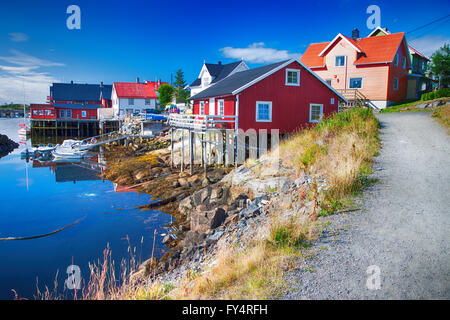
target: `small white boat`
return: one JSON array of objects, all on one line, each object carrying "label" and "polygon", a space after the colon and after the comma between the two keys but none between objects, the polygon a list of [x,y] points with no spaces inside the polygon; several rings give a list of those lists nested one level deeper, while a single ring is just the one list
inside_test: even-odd
[{"label": "small white boat", "polygon": [[55,146],[52,144],[48,144],[46,147],[44,144],[40,144],[37,148],[36,151],[43,153],[48,152],[54,151],[58,146],[59,145]]},{"label": "small white boat", "polygon": [[63,140],[65,141],[53,151],[52,150],[52,154],[55,158],[74,159],[80,159],[84,157],[88,152],[88,150],[81,150],[77,148],[80,146],[80,141],[76,140],[72,140],[71,139],[67,140]]}]

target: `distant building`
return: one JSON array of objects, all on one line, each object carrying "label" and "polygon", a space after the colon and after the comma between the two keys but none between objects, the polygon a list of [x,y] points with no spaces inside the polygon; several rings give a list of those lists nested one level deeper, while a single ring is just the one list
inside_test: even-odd
[{"label": "distant building", "polygon": [[53,83],[50,89],[50,94],[48,97],[48,103],[44,104],[31,104],[31,118],[41,120],[49,119],[68,120],[97,120],[97,109],[111,107],[111,95],[112,85],[96,84],[77,84],[72,82],[70,83]]},{"label": "distant building", "polygon": [[189,87],[191,92],[191,96],[195,95],[218,82],[235,73],[249,69],[244,61],[240,61],[227,64],[222,64],[220,61],[216,64],[204,63],[198,77]]},{"label": "distant building", "polygon": [[142,112],[146,109],[155,109],[158,105],[158,87],[162,84],[161,81],[148,81],[141,83],[138,78],[135,83],[131,82],[114,82],[111,95],[113,112],[115,117],[122,116],[128,114],[138,113]]},{"label": "distant building", "polygon": [[384,108],[393,103],[405,100],[407,96],[407,86],[411,64],[410,52],[403,32],[392,34],[381,28],[377,28],[367,37],[360,38],[358,29],[352,31],[352,39],[339,33],[331,42],[316,43],[310,44],[300,60],[334,88],[342,93],[362,96],[367,99],[370,104],[379,108]]},{"label": "distant building", "polygon": [[[430,59],[421,53],[410,45],[408,45],[409,52],[410,56],[411,64],[408,76],[407,90],[406,99],[420,99],[421,95],[432,90],[433,86],[432,85],[433,82],[431,78],[427,76],[427,69]],[[387,35],[392,34],[385,28],[377,27],[368,37]]]}]

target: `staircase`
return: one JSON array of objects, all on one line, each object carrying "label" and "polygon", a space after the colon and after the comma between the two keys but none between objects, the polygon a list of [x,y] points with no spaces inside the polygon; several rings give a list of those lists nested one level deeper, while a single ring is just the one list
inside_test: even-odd
[{"label": "staircase", "polygon": [[357,89],[337,89],[337,90],[343,97],[347,99],[347,103],[340,104],[342,109],[346,109],[354,107],[370,107],[375,110],[379,112],[379,109]]}]

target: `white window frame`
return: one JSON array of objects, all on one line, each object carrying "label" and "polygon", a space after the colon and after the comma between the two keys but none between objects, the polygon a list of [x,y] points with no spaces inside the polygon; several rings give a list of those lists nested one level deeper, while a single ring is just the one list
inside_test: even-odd
[{"label": "white window frame", "polygon": [[224,103],[224,99],[220,99],[217,101],[218,111],[218,115],[224,115],[225,108]]},{"label": "white window frame", "polygon": [[396,53],[394,59],[394,66],[398,66],[398,61],[399,57],[398,53]]},{"label": "white window frame", "polygon": [[330,104],[333,105],[335,104],[335,98],[331,98],[330,100]]},{"label": "white window frame", "polygon": [[[338,55],[336,56],[335,57],[335,67],[344,67],[346,64],[347,56],[343,55]],[[338,56],[339,57],[344,57],[344,64],[342,65],[338,65],[336,64]]]},{"label": "white window frame", "polygon": [[72,118],[72,110],[70,109],[66,109],[66,118]]},{"label": "white window frame", "polygon": [[406,69],[406,57],[402,57],[402,68],[405,69]]},{"label": "white window frame", "polygon": [[205,103],[204,101],[200,101],[199,104],[199,113],[200,115],[204,115],[205,113]]},{"label": "white window frame", "polygon": [[[286,69],[285,74],[285,85],[288,86],[300,86],[300,69]],[[291,72],[295,72],[297,75],[297,83],[289,83],[288,80],[288,73]]]},{"label": "white window frame", "polygon": [[[258,122],[272,122],[272,101],[256,101],[256,105],[255,112],[256,110],[255,117],[255,121]],[[258,118],[259,112],[259,104],[268,104],[269,106],[269,119],[260,119]]]},{"label": "white window frame", "polygon": [[[393,90],[398,90],[399,88],[399,79],[396,77],[394,77],[393,80]],[[397,85],[397,86],[395,85],[396,83]]]},{"label": "white window frame", "polygon": [[[362,89],[363,87],[363,77],[354,77],[350,78],[349,79],[349,83],[348,85],[350,89]],[[350,86],[351,82],[352,79],[358,79],[356,78],[361,78],[361,86],[358,88],[353,88]]]},{"label": "white window frame", "polygon": [[151,99],[145,99],[144,103],[146,104],[144,105],[151,105]]},{"label": "white window frame", "polygon": [[[312,123],[320,123],[322,121],[323,117],[323,104],[314,103],[310,103],[309,114],[309,122]],[[312,114],[312,106],[320,106],[320,120],[314,120],[311,118]]]},{"label": "white window frame", "polygon": [[81,112],[81,116],[84,118],[88,117],[87,116],[87,111],[86,110],[82,110]]}]

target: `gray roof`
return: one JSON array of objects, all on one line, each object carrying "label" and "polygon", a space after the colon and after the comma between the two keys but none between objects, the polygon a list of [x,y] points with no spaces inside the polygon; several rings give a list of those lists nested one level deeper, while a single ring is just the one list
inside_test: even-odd
[{"label": "gray roof", "polygon": [[[213,64],[205,63],[205,65],[209,73],[213,78],[212,82],[210,83],[215,83],[227,77],[236,67],[240,65],[242,61],[232,62],[234,63],[224,64]],[[197,86],[201,85],[201,80],[202,79],[198,78],[189,86]]]},{"label": "gray roof", "polygon": [[195,95],[189,98],[191,100],[200,99],[217,96],[232,94],[232,92],[236,90],[274,69],[285,63],[290,60],[286,60],[280,62],[260,67],[239,72],[233,74],[220,81]]},{"label": "gray roof", "polygon": [[100,94],[101,92],[104,99],[111,99],[112,85],[88,84],[61,83],[60,83],[53,83],[50,89],[50,94],[53,98],[54,101],[100,101]]},{"label": "gray roof", "polygon": [[100,104],[78,104],[58,103],[54,103],[54,107],[62,108],[79,109],[96,109],[101,108],[104,106]]}]

